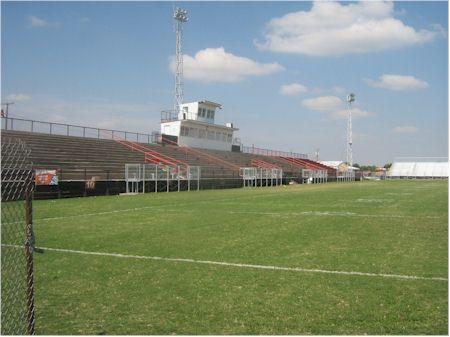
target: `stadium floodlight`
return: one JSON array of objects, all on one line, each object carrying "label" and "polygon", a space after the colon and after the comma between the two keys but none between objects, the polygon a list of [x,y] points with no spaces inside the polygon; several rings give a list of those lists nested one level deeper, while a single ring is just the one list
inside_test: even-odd
[{"label": "stadium floodlight", "polygon": [[174,19],[180,22],[187,22],[188,20],[187,14],[187,10],[184,10],[180,8],[176,8],[175,12],[174,10],[174,16],[173,14]]},{"label": "stadium floodlight", "polygon": [[349,93],[351,94],[347,95],[347,102],[350,103],[354,102],[355,100],[355,94],[353,93]]},{"label": "stadium floodlight", "polygon": [[352,171],[353,169],[353,163],[352,142],[352,113],[351,104],[355,101],[355,97],[356,97],[354,93],[350,93],[347,97],[348,107],[348,113],[347,134],[346,155],[347,165],[349,166],[349,170]]}]

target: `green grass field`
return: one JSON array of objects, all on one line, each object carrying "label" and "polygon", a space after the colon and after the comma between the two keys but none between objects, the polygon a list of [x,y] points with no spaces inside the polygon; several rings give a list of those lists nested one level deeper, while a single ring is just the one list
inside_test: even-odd
[{"label": "green grass field", "polygon": [[[191,259],[196,261],[155,260],[133,257],[94,255],[50,250],[35,256],[37,333],[42,334],[448,334],[448,254],[448,185],[446,181],[376,181],[267,188],[220,190],[38,201],[34,203],[35,232],[38,246],[89,252],[112,253],[145,257]],[[194,262],[199,260],[253,265],[300,268],[313,270],[268,269]],[[379,275],[359,275],[344,272],[369,273]],[[324,273],[315,269],[345,273]],[[423,278],[406,278],[402,276],[414,276]]]}]

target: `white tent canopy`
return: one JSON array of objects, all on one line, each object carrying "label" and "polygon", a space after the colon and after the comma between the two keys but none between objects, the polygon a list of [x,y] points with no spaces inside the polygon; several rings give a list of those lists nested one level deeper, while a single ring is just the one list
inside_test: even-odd
[{"label": "white tent canopy", "polygon": [[388,173],[389,178],[390,177],[448,177],[448,161],[442,162],[438,162],[434,161],[424,162],[409,161],[407,162],[394,162],[391,167]]}]

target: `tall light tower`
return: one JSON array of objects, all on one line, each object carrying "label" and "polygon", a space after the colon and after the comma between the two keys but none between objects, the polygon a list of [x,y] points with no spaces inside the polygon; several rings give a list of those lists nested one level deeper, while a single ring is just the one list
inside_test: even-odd
[{"label": "tall light tower", "polygon": [[352,141],[352,111],[351,106],[352,104],[355,100],[355,95],[354,93],[350,93],[347,97],[348,109],[348,114],[347,135],[347,139],[346,156],[347,164],[350,168],[350,170],[352,170],[353,164]]},{"label": "tall light tower", "polygon": [[176,61],[175,78],[174,101],[174,111],[178,114],[180,110],[180,107],[183,102],[183,64],[182,41],[182,33],[183,23],[188,22],[187,11],[177,7],[174,11],[173,16],[175,20],[176,44]]}]

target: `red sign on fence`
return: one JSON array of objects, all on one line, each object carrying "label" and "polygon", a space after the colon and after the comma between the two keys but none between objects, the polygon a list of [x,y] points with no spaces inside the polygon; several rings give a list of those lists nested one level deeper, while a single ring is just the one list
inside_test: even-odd
[{"label": "red sign on fence", "polygon": [[56,171],[57,170],[40,169],[36,169],[35,176],[35,184],[38,185],[58,185],[58,177]]}]

